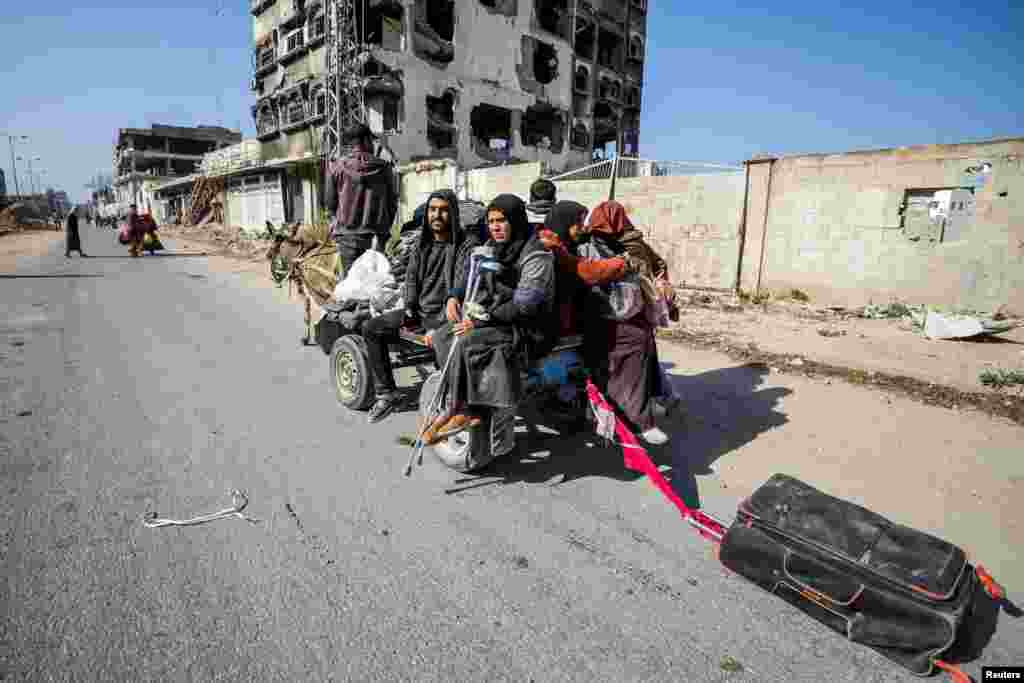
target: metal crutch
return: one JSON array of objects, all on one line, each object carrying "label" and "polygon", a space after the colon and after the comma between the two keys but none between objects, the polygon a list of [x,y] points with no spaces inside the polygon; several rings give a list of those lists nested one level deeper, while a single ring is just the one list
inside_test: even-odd
[{"label": "metal crutch", "polygon": [[[456,337],[451,347],[440,377],[437,390],[428,407],[425,423],[436,419],[437,415],[443,407],[449,369],[453,358],[457,349],[460,338]],[[424,428],[418,430],[417,440],[414,445],[413,451],[403,471],[405,477],[411,476],[413,464],[422,465],[424,447]],[[481,257],[473,256],[470,262],[470,292],[465,301],[470,302],[475,299],[477,288],[479,272],[479,261]]]}]

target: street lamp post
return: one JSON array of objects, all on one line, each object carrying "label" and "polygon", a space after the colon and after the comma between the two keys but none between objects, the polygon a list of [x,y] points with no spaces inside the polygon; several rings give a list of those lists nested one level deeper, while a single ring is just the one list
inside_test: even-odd
[{"label": "street lamp post", "polygon": [[15,186],[15,194],[20,196],[20,188],[18,182],[18,178],[15,159],[14,146],[15,141],[18,140],[27,141],[29,136],[19,135],[13,135],[7,134],[11,157],[12,170]]},{"label": "street lamp post", "polygon": [[17,160],[26,161],[28,166],[28,172],[29,188],[32,194],[37,194],[35,183],[35,180],[32,168],[32,162],[41,160],[41,157],[35,156],[37,157],[17,157]]}]

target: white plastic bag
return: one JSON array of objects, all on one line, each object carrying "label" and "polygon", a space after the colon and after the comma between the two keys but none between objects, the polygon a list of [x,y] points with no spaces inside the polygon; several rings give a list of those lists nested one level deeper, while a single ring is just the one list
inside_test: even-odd
[{"label": "white plastic bag", "polygon": [[391,274],[389,261],[383,254],[375,250],[368,250],[356,260],[342,282],[335,288],[334,297],[336,301],[369,301],[379,294],[387,287],[394,287],[395,281]]}]

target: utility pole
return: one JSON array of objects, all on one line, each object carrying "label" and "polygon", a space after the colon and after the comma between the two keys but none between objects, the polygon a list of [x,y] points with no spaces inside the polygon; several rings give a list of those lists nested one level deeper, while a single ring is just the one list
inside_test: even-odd
[{"label": "utility pole", "polygon": [[18,178],[16,166],[14,147],[15,141],[19,139],[23,141],[27,141],[29,136],[19,135],[21,136],[7,134],[10,150],[12,169],[14,179],[16,196],[20,194],[20,188],[18,182]]},{"label": "utility pole", "polygon": [[28,166],[28,172],[29,188],[32,194],[36,194],[35,181],[32,168],[32,161],[38,161],[42,158],[37,156],[38,157],[18,157],[18,160],[26,161]]}]

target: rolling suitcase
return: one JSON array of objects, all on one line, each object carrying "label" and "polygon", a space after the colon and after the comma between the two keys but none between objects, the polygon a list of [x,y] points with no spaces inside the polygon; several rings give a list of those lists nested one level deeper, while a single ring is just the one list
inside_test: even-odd
[{"label": "rolling suitcase", "polygon": [[736,521],[726,530],[719,549],[719,559],[726,567],[771,592],[852,641],[863,644],[919,676],[930,675],[936,667],[949,671],[957,680],[969,680],[961,671],[941,660],[953,644],[979,584],[996,599],[1002,591],[981,567],[972,568],[963,550],[931,535],[894,523],[862,507],[831,496],[787,475],[776,474],[739,507]]}]

